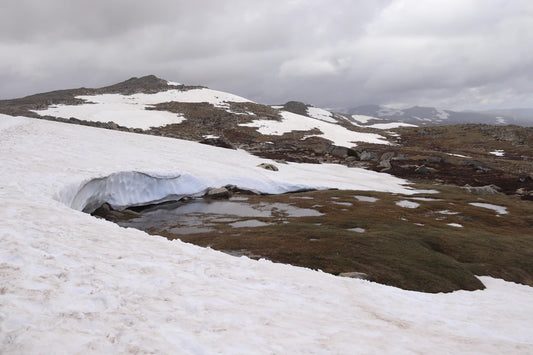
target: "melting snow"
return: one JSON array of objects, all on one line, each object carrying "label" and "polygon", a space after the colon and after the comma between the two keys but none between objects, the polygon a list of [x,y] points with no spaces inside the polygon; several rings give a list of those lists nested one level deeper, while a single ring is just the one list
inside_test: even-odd
[{"label": "melting snow", "polygon": [[466,158],[472,158],[469,156],[462,155],[460,154],[447,153],[445,153],[448,155],[457,157]]},{"label": "melting snow", "polygon": [[367,231],[363,228],[355,227],[357,228],[351,228],[347,230],[355,232],[359,233],[363,233]]},{"label": "melting snow", "polygon": [[499,157],[503,157],[505,154],[504,150],[497,150],[493,151],[489,152],[489,153]]},{"label": "melting snow", "polygon": [[446,225],[453,227],[460,228],[464,227],[460,224],[456,223],[449,223]]},{"label": "melting snow", "polygon": [[507,214],[508,212],[506,207],[487,203],[468,203],[471,205],[478,207],[489,209],[493,210],[499,214]]},{"label": "melting snow", "polygon": [[358,195],[354,196],[358,201],[367,202],[375,202],[379,200],[378,198],[366,196],[365,196]]},{"label": "melting snow", "polygon": [[398,206],[406,208],[412,208],[412,209],[416,208],[420,206],[420,204],[412,201],[404,200],[400,200],[402,201],[397,201],[394,203]]}]

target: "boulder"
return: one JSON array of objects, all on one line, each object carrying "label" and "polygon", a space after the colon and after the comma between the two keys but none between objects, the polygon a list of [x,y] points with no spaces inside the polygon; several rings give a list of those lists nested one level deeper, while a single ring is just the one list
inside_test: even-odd
[{"label": "boulder", "polygon": [[235,150],[236,148],[230,141],[224,138],[206,138],[198,142],[200,143],[229,149],[233,149]]},{"label": "boulder", "polygon": [[423,165],[421,166],[420,166],[415,169],[415,173],[420,174],[431,174],[433,169],[429,168],[424,165]]},{"label": "boulder", "polygon": [[378,161],[379,159],[379,158],[376,152],[368,151],[364,151],[360,153],[359,158],[362,161]]},{"label": "boulder", "polygon": [[231,193],[228,189],[224,187],[219,187],[221,188],[213,188],[207,191],[205,195],[205,197],[213,199],[226,199],[230,197]]},{"label": "boulder", "polygon": [[391,169],[392,167],[390,160],[381,160],[379,164],[378,165],[379,168],[383,168],[382,171]]},{"label": "boulder", "polygon": [[264,169],[273,171],[277,171],[279,170],[275,165],[267,163],[262,163],[257,166],[260,167]]},{"label": "boulder", "polygon": [[329,147],[328,152],[330,154],[337,157],[341,158],[345,158],[349,156],[357,156],[357,154],[355,150],[346,147],[333,145]]}]

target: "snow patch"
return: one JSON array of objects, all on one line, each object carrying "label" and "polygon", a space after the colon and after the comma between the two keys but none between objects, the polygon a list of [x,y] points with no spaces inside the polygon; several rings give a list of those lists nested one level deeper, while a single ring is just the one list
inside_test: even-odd
[{"label": "snow patch", "polygon": [[74,117],[81,120],[101,122],[114,122],[124,127],[145,129],[172,124],[180,123],[185,119],[182,115],[164,111],[146,109],[159,103],[170,102],[178,102],[197,103],[206,102],[220,108],[229,109],[228,102],[251,102],[247,99],[231,94],[214,90],[202,88],[182,91],[178,90],[170,90],[151,94],[139,93],[131,95],[112,94],[92,95],[82,95],[75,97],[88,102],[81,105],[63,105],[51,106],[43,110],[34,110],[37,114],[66,118]]},{"label": "snow patch", "polygon": [[504,150],[494,150],[496,151],[492,151],[488,153],[499,157],[503,157],[505,154]]},{"label": "snow patch", "polygon": [[364,115],[351,115],[352,118],[360,123],[365,124],[372,120],[381,120],[381,118],[377,117],[370,116]]},{"label": "snow patch", "polygon": [[294,131],[306,131],[314,129],[320,130],[323,133],[309,136],[318,136],[330,140],[336,145],[349,147],[356,146],[355,142],[364,142],[376,144],[390,144],[383,136],[372,133],[362,133],[349,130],[337,124],[326,122],[308,117],[285,111],[281,111],[282,121],[264,120],[255,120],[250,123],[239,124],[242,126],[256,127],[258,132],[264,135],[280,135]]},{"label": "snow patch", "polygon": [[364,233],[367,231],[363,228],[355,227],[357,228],[351,228],[347,230],[350,231],[351,231],[359,233]]},{"label": "snow patch", "polygon": [[503,206],[493,205],[495,204],[483,203],[469,203],[470,205],[483,208],[489,209],[493,210],[499,214],[508,214],[507,208]]},{"label": "snow patch", "polygon": [[463,228],[464,227],[460,224],[456,223],[447,223],[448,226],[459,228]]},{"label": "snow patch", "polygon": [[307,107],[307,112],[310,117],[327,122],[333,123],[337,123],[337,121],[333,118],[333,114],[330,112],[320,108],[309,106],[311,107]]},{"label": "snow patch", "polygon": [[393,122],[389,123],[385,123],[373,124],[365,127],[367,127],[377,129],[392,129],[402,127],[419,127],[416,125],[407,123],[399,122]]},{"label": "snow patch", "polygon": [[421,205],[420,204],[412,201],[404,200],[400,200],[402,201],[396,201],[395,204],[400,207],[406,208],[410,208],[412,209],[417,208]]},{"label": "snow patch", "polygon": [[359,201],[364,202],[375,202],[379,200],[378,198],[366,196],[358,195],[353,196]]},{"label": "snow patch", "polygon": [[469,156],[467,156],[459,154],[450,153],[446,153],[447,155],[452,156],[464,158],[472,158]]}]

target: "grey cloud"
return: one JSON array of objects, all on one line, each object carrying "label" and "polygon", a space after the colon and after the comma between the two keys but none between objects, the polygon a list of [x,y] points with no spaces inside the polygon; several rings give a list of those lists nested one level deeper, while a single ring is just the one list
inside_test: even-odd
[{"label": "grey cloud", "polygon": [[533,47],[530,34],[533,30],[533,3],[526,0],[440,0],[329,1],[323,0],[299,1],[177,1],[155,0],[148,2],[122,0],[81,2],[54,0],[20,0],[5,2],[0,13],[0,58],[1,98],[14,97],[52,89],[83,86],[101,86],[131,77],[152,73],[170,80],[204,85],[238,94],[260,102],[275,103],[295,99],[326,107],[344,107],[370,103],[446,105],[451,108],[486,108],[510,105],[533,106]]}]

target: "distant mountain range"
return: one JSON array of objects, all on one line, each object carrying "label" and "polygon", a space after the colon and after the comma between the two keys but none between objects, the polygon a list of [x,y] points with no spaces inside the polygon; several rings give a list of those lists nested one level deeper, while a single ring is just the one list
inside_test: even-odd
[{"label": "distant mountain range", "polygon": [[533,109],[507,109],[487,111],[455,111],[431,107],[426,107],[416,106],[404,109],[400,109],[377,105],[363,105],[357,107],[344,110],[340,110],[345,115],[349,116],[349,118],[362,123],[403,122],[418,125],[443,125],[469,123],[480,123],[496,125],[510,125],[533,126]]}]

